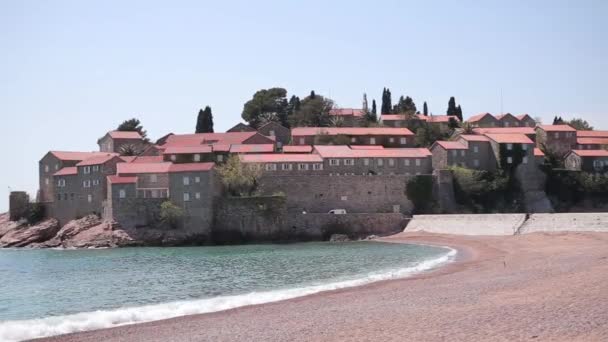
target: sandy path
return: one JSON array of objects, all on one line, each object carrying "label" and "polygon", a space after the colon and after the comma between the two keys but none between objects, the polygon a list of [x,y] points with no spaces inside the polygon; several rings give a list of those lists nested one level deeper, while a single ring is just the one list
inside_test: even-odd
[{"label": "sandy path", "polygon": [[423,242],[454,246],[462,252],[458,262],[438,270],[411,278],[377,283],[362,287],[323,293],[287,301],[241,308],[223,312],[183,317],[161,321],[48,338],[49,341],[343,341],[608,341],[608,234],[592,233],[533,234],[507,237],[483,237],[445,236],[409,233],[396,235],[386,239],[395,242]]}]

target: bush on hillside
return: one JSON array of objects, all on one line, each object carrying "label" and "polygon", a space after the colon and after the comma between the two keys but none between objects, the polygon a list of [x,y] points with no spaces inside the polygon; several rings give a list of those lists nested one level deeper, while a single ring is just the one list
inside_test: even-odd
[{"label": "bush on hillside", "polygon": [[431,209],[434,203],[433,198],[433,179],[431,175],[417,175],[408,181],[406,188],[406,194],[408,198],[414,205],[414,213],[420,213],[425,212]]},{"label": "bush on hillside", "polygon": [[179,224],[183,218],[185,213],[183,209],[177,206],[170,201],[166,201],[161,204],[160,213],[160,218],[161,222],[166,224],[173,228],[178,228]]}]

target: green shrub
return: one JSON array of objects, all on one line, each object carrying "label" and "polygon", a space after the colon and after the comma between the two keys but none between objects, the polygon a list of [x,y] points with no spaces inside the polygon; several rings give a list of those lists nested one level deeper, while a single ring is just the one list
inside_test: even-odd
[{"label": "green shrub", "polygon": [[408,181],[406,188],[406,194],[409,200],[411,200],[414,205],[414,213],[421,213],[430,210],[434,202],[433,199],[433,180],[432,176],[428,175],[417,175]]},{"label": "green shrub", "polygon": [[166,201],[161,204],[160,213],[160,221],[168,225],[173,228],[177,228],[179,224],[183,218],[184,214],[184,210],[180,207],[177,206],[170,201]]},{"label": "green shrub", "polygon": [[44,218],[45,214],[45,209],[43,205],[39,203],[34,202],[29,204],[27,213],[26,214],[26,218],[27,222],[31,225],[35,224],[39,222]]},{"label": "green shrub", "polygon": [[460,167],[452,167],[454,191],[455,198],[457,203],[466,207],[475,212],[512,211],[521,211],[521,192],[517,183],[514,178],[502,172],[494,173],[469,169]]}]

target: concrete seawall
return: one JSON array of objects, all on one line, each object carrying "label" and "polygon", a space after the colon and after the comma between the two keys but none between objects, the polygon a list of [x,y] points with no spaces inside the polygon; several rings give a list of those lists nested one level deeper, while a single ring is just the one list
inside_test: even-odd
[{"label": "concrete seawall", "polygon": [[525,220],[526,214],[455,214],[453,215],[414,215],[412,219],[404,230],[405,232],[422,231],[445,234],[464,235],[514,235]]},{"label": "concrete seawall", "polygon": [[608,232],[608,213],[558,213],[554,214],[532,214],[528,220],[524,223],[520,229],[521,234],[540,232],[561,232],[565,231],[580,232]]}]

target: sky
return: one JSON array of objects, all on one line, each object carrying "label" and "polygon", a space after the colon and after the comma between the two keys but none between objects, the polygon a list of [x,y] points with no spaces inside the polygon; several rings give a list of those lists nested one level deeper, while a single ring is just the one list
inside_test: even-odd
[{"label": "sky", "polygon": [[139,117],[153,140],[167,133],[193,133],[198,110],[209,104],[213,110],[216,131],[224,131],[240,121],[243,105],[259,88],[282,87],[301,98],[313,90],[334,100],[339,106],[360,108],[363,92],[380,104],[382,87],[390,87],[394,100],[401,95],[411,96],[420,109],[425,100],[433,114],[445,114],[449,97],[455,96],[466,117],[485,112],[527,113],[549,123],[555,115],[584,118],[597,128],[608,129],[608,5],[608,1],[326,1],[76,1],[52,1],[0,0],[0,141],[4,155],[0,175],[0,212],[7,210],[9,189],[37,192],[37,163],[48,150],[95,151],[97,139],[126,119]]}]

